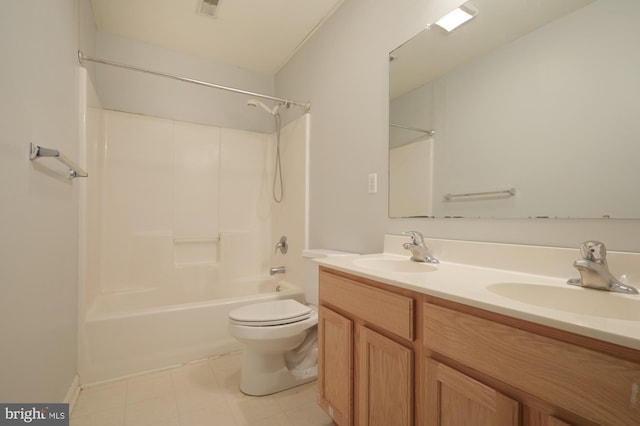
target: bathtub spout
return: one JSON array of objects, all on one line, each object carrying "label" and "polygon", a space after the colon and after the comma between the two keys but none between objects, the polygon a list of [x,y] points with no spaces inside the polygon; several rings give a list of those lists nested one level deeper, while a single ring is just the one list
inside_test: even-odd
[{"label": "bathtub spout", "polygon": [[286,270],[285,266],[282,266],[278,267],[274,267],[270,268],[270,275],[272,276],[276,274],[283,274],[287,271]]}]

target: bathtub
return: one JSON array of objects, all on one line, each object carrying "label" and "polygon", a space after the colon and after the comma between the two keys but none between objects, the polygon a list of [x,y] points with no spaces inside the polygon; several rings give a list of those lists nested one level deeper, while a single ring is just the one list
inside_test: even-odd
[{"label": "bathtub", "polygon": [[99,295],[88,311],[79,333],[80,357],[81,363],[79,367],[81,384],[85,385],[172,366],[212,356],[240,350],[242,345],[228,334],[228,315],[231,310],[244,305],[265,301],[290,298],[300,301],[305,300],[301,288],[282,280],[265,278],[257,280],[239,280],[224,286],[224,291],[205,288],[154,289]]}]

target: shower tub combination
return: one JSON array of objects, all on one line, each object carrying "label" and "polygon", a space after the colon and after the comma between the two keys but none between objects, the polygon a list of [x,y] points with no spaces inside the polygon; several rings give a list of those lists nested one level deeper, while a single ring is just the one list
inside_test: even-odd
[{"label": "shower tub combination", "polygon": [[[168,367],[242,349],[242,345],[228,334],[228,316],[231,310],[250,304],[281,299],[305,300],[300,276],[301,260],[289,257],[287,261],[287,278],[266,276],[267,265],[272,265],[272,235],[286,235],[302,247],[306,230],[306,156],[309,139],[309,114],[305,114],[282,128],[282,162],[292,182],[305,182],[291,187],[283,204],[271,217],[272,199],[265,196],[266,176],[271,176],[271,146],[276,144],[276,135],[103,109],[86,70],[80,67],[79,92],[85,106],[80,112],[82,142],[80,155],[91,176],[81,188],[80,290],[79,297],[78,367],[81,385],[86,385]],[[265,99],[308,109],[308,105],[269,96]],[[82,55],[81,60],[105,63]]]},{"label": "shower tub combination", "polygon": [[228,334],[228,315],[230,311],[244,305],[266,301],[291,298],[303,302],[304,294],[300,287],[279,279],[267,278],[254,280],[238,280],[224,286],[225,294],[216,295],[210,286],[192,291],[170,292],[167,288],[99,295],[87,313],[81,332],[81,348],[84,352],[84,367],[81,371],[82,384],[94,383],[167,367],[240,350],[242,345]]}]

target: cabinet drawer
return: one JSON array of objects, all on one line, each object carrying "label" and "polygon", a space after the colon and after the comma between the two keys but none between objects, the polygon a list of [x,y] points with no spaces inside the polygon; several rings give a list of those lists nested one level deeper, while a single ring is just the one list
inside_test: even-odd
[{"label": "cabinet drawer", "polygon": [[414,300],[410,297],[397,294],[328,273],[321,270],[320,275],[320,285],[319,294],[321,303],[326,303],[360,318],[368,323],[393,333],[398,336],[412,341],[415,337],[414,320]]},{"label": "cabinet drawer", "polygon": [[623,425],[640,424],[640,401],[638,397],[638,387],[640,383],[640,365],[592,350],[506,325],[425,302],[423,313],[424,346],[429,350],[461,363],[530,394],[559,406],[599,424],[608,425]]}]

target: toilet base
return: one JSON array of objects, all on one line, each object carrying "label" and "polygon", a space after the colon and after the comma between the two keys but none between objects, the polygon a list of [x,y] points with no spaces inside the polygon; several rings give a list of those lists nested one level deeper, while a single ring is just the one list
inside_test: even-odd
[{"label": "toilet base", "polygon": [[243,356],[243,363],[241,373],[241,379],[240,390],[247,395],[256,396],[262,396],[278,392],[313,381],[317,378],[317,371],[312,374],[302,375],[298,376],[291,373],[286,364],[283,353],[270,353],[248,351],[245,349]]}]

